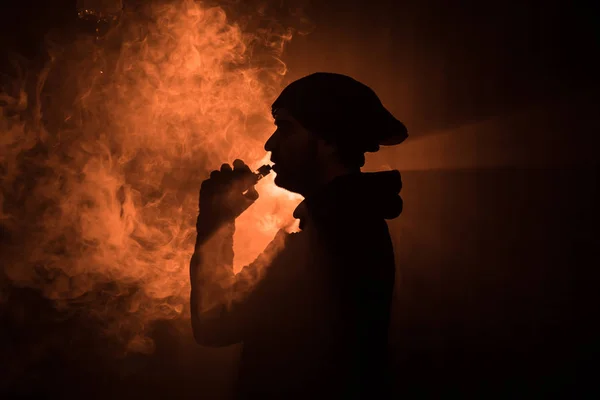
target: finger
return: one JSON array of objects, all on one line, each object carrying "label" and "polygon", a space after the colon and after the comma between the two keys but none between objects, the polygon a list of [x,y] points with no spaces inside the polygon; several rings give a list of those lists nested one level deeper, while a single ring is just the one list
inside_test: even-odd
[{"label": "finger", "polygon": [[254,186],[252,186],[252,187],[248,189],[246,193],[244,193],[244,196],[248,199],[253,202],[257,200],[259,198],[259,194],[256,190]]},{"label": "finger", "polygon": [[247,194],[238,193],[231,197],[231,201],[229,204],[231,205],[231,209],[236,217],[243,213],[247,209],[255,202],[258,197],[258,193],[252,193],[250,190],[245,193]]},{"label": "finger", "polygon": [[254,175],[248,166],[241,160],[238,159],[233,162],[234,170],[233,170],[235,178],[238,182],[243,184],[252,183],[253,181]]},{"label": "finger", "polygon": [[233,186],[237,192],[243,192],[247,190],[257,182],[257,177],[249,170],[234,170],[232,178],[232,182]]},{"label": "finger", "polygon": [[200,188],[201,191],[209,191],[214,190],[215,184],[217,182],[213,179],[207,179],[203,181],[202,182]]},{"label": "finger", "polygon": [[220,171],[216,170],[215,170],[210,173],[210,179],[218,179],[220,176]]},{"label": "finger", "polygon": [[201,190],[205,188],[210,187],[211,183],[209,179],[205,180],[201,183]]},{"label": "finger", "polygon": [[220,171],[223,172],[230,172],[232,171],[232,167],[229,164],[225,163],[221,165]]},{"label": "finger", "polygon": [[236,159],[233,163],[234,171],[242,171],[247,172],[245,171],[250,171],[250,169],[242,160]]},{"label": "finger", "polygon": [[256,180],[256,177],[250,169],[242,160],[236,159],[233,163],[234,168],[233,173],[236,188],[239,189],[246,190],[250,186],[254,184]]}]

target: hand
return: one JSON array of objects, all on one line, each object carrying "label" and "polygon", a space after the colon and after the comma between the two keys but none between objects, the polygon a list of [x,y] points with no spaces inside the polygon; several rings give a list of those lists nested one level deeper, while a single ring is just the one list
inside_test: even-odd
[{"label": "hand", "polygon": [[254,185],[258,180],[256,176],[244,162],[236,159],[233,163],[233,168],[228,164],[223,164],[219,170],[212,171],[209,178],[202,183],[200,191],[199,206],[199,222],[213,229],[225,223],[232,222],[257,200],[258,194],[254,188]]}]

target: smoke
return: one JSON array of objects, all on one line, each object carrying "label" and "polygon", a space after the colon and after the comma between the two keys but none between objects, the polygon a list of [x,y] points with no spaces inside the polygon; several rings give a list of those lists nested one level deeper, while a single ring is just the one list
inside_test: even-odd
[{"label": "smoke", "polygon": [[[17,93],[0,93],[0,239],[2,287],[32,288],[52,300],[57,310],[82,312],[101,321],[107,335],[118,337],[129,351],[151,353],[154,345],[147,334],[148,324],[156,320],[186,318],[189,293],[188,265],[194,245],[199,186],[210,170],[239,157],[255,168],[267,160],[262,146],[272,129],[269,104],[280,89],[287,69],[280,57],[293,31],[260,13],[228,16],[224,7],[208,6],[189,0],[147,3],[134,11],[125,11],[105,37],[78,36],[69,43],[48,43],[50,63],[38,76],[34,90],[27,91],[25,82],[16,83]],[[261,198],[239,221],[235,239],[237,269],[254,258],[284,225],[299,199],[275,187],[270,176],[260,182]]]}]

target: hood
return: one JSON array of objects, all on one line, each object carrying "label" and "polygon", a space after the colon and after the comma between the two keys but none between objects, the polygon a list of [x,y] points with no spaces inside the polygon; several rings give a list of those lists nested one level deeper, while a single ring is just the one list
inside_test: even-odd
[{"label": "hood", "polygon": [[294,212],[294,217],[300,219],[300,229],[307,219],[334,214],[341,214],[350,217],[359,215],[384,219],[392,219],[399,216],[403,208],[403,202],[399,194],[402,188],[402,182],[400,172],[396,170],[379,172],[350,174],[338,177],[331,182],[319,192],[303,201]]}]

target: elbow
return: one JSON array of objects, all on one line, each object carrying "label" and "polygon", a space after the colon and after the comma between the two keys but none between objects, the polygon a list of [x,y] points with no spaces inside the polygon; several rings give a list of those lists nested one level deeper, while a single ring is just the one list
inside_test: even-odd
[{"label": "elbow", "polygon": [[224,314],[222,309],[216,307],[206,312],[199,311],[198,299],[194,290],[192,290],[191,297],[191,319],[192,331],[195,342],[202,346],[215,348],[228,346],[236,343],[241,342],[240,335],[236,334],[240,331],[234,328],[238,325],[234,323],[234,319]]},{"label": "elbow", "polygon": [[199,330],[194,330],[194,338],[196,343],[201,346],[206,347],[217,348],[225,346],[224,344],[217,340],[215,340],[215,338],[198,331]]},{"label": "elbow", "polygon": [[197,316],[192,316],[192,330],[194,339],[196,343],[202,346],[214,348],[225,347],[236,343],[236,341],[231,340],[228,336],[214,327],[207,323],[202,323]]},{"label": "elbow", "polygon": [[232,343],[227,342],[216,336],[208,333],[204,330],[198,329],[193,329],[193,335],[196,343],[201,346],[205,347],[218,348],[227,346]]},{"label": "elbow", "polygon": [[202,346],[209,347],[223,347],[222,341],[216,331],[219,324],[218,318],[203,318],[201,313],[198,309],[198,300],[195,292],[192,288],[190,299],[191,317],[191,325],[193,337],[196,343]]}]

